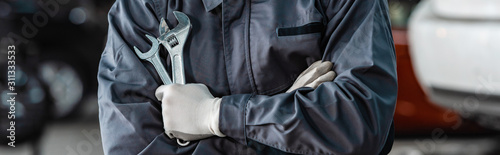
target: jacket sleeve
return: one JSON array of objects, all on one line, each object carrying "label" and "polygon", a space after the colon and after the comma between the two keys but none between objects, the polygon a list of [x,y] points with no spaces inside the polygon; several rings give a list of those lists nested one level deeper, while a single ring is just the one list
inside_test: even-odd
[{"label": "jacket sleeve", "polygon": [[104,153],[106,154],[187,154],[193,150],[194,144],[187,147],[178,147],[175,141],[168,138],[164,133],[161,111],[161,104],[156,99],[154,95],[155,90],[159,85],[160,79],[151,64],[139,60],[132,49],[133,46],[137,46],[140,50],[145,51],[149,50],[150,41],[144,36],[147,34],[154,36],[158,36],[158,31],[159,19],[159,13],[155,13],[156,7],[160,6],[146,0],[118,0],[112,7],[109,13],[109,26],[107,44],[100,60],[98,76],[98,92],[99,114],[100,124]]},{"label": "jacket sleeve", "polygon": [[333,70],[339,74],[334,81],[324,83],[315,89],[307,88],[302,88],[290,93],[284,93],[271,96],[246,94],[224,96],[222,100],[219,125],[221,132],[243,144],[259,149],[258,145],[266,145],[289,153],[310,154],[378,154],[382,149],[386,141],[392,123],[397,93],[397,83],[395,54],[388,15],[387,4],[386,0],[341,0],[339,1],[326,1],[323,7],[327,24],[322,45],[324,49],[323,59],[334,63]]}]

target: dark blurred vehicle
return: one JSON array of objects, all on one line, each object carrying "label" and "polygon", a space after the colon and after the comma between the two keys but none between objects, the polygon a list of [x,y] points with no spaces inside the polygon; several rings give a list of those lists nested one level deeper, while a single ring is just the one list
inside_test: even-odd
[{"label": "dark blurred vehicle", "polygon": [[[97,87],[96,77],[98,61],[104,46],[104,40],[107,29],[107,11],[112,3],[112,1],[91,1],[77,0],[71,1],[67,0],[53,1],[15,0],[4,2],[0,2],[0,7],[4,8],[0,15],[2,22],[1,28],[2,30],[1,34],[2,38],[9,37],[14,38],[14,45],[16,45],[18,58],[16,61],[19,64],[29,64],[31,69],[46,87],[50,102],[54,104],[51,113],[54,118],[63,118],[73,113],[78,104],[89,94],[94,94]],[[2,47],[6,47],[8,43],[8,39],[2,39]]]},{"label": "dark blurred vehicle", "polygon": [[[98,62],[105,43],[105,37],[107,30],[107,12],[114,1],[61,0],[39,1],[31,0],[9,0],[0,2],[0,52],[1,58],[7,58],[7,46],[15,44],[16,50],[16,91],[17,95],[16,106],[16,143],[31,139],[41,134],[45,121],[57,119],[69,119],[80,113],[82,104],[89,98],[96,98],[97,83],[96,79]],[[7,91],[7,59],[0,60],[0,90],[3,96],[0,106],[0,112],[3,114],[8,112],[9,106],[4,99]],[[0,117],[2,129],[8,128],[4,122],[10,121],[5,117]],[[3,129],[0,136],[5,137],[6,133]],[[1,142],[8,139],[2,138]]]}]

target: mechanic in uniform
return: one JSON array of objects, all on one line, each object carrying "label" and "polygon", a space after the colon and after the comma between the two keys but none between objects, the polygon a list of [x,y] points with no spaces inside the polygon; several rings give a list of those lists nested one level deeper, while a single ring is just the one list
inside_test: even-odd
[{"label": "mechanic in uniform", "polygon": [[[396,62],[386,0],[269,0],[255,1],[233,0],[195,0],[191,1],[169,0],[117,0],[109,12],[109,28],[106,47],[101,58],[98,75],[99,87],[98,91],[99,113],[103,147],[106,154],[324,154],[387,154],[392,146],[393,138],[393,120],[397,91]],[[188,15],[192,24],[192,28],[184,48],[184,58],[186,85],[173,84],[161,86],[162,82],[152,64],[138,58],[133,50],[134,45],[142,51],[148,51],[152,45],[145,35],[159,36],[158,28],[161,18],[165,18],[170,29],[178,25],[172,11],[180,11]],[[167,71],[171,68],[166,49],[160,51]],[[187,146],[180,146],[175,139],[191,141]]]}]

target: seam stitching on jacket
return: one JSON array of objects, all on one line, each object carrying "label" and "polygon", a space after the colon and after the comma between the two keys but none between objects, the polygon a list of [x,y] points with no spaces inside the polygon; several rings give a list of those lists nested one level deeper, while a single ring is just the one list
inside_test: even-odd
[{"label": "seam stitching on jacket", "polygon": [[248,104],[251,98],[255,96],[254,95],[255,94],[250,95],[250,98],[249,96],[245,103],[244,110],[243,122],[244,126],[243,124],[243,129],[244,141],[245,145],[248,145],[247,142],[248,144],[247,140],[248,134],[247,136],[246,122],[247,124],[246,119],[248,110],[247,107],[248,109]]},{"label": "seam stitching on jacket", "polygon": [[251,88],[252,88],[252,91],[257,93],[258,95],[259,93],[259,91],[256,84],[254,77],[253,68],[251,63],[250,46],[250,32],[251,4],[250,0],[247,0],[246,2],[248,6],[246,8],[248,14],[245,19],[246,22],[244,32],[244,36],[245,42],[244,40],[245,45],[244,49],[245,53],[246,65],[249,79]]},{"label": "seam stitching on jacket", "polygon": [[228,85],[229,91],[232,95],[234,93],[232,87],[234,86],[231,84],[235,83],[231,80],[234,80],[231,77],[232,72],[230,67],[231,61],[230,57],[227,55],[230,55],[229,51],[230,52],[228,43],[230,42],[227,36],[228,30],[227,19],[227,14],[225,10],[226,8],[223,1],[221,4],[221,15],[222,19],[221,20],[223,43],[223,49],[224,61],[224,65],[226,69],[226,74]]}]

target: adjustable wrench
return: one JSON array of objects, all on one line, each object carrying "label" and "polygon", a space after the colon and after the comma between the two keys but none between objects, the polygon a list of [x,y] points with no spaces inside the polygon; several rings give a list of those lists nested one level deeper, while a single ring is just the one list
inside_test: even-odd
[{"label": "adjustable wrench", "polygon": [[[152,45],[151,49],[147,53],[143,53],[138,49],[134,45],[134,49],[139,58],[151,62],[157,71],[160,77],[165,85],[173,83],[172,82],[159,58],[159,43],[163,44],[169,53],[172,63],[172,74],[174,79],[174,83],[185,84],[185,79],[183,57],[183,47],[189,33],[191,26],[189,19],[183,12],[173,11],[174,14],[178,21],[178,25],[174,29],[170,30],[164,19],[162,17],[159,28],[160,36],[158,39],[148,35],[145,36],[152,41]],[[186,146],[191,142],[177,139],[177,143],[181,146]]]},{"label": "adjustable wrench", "polygon": [[174,28],[168,31],[168,27],[163,19],[160,25],[160,32],[161,36],[158,39],[162,45],[166,48],[168,52],[172,62],[172,72],[173,82],[180,84],[185,84],[184,64],[183,59],[183,50],[191,25],[190,21],[187,15],[183,13],[178,11],[173,11],[174,14],[178,21],[178,25]]}]

